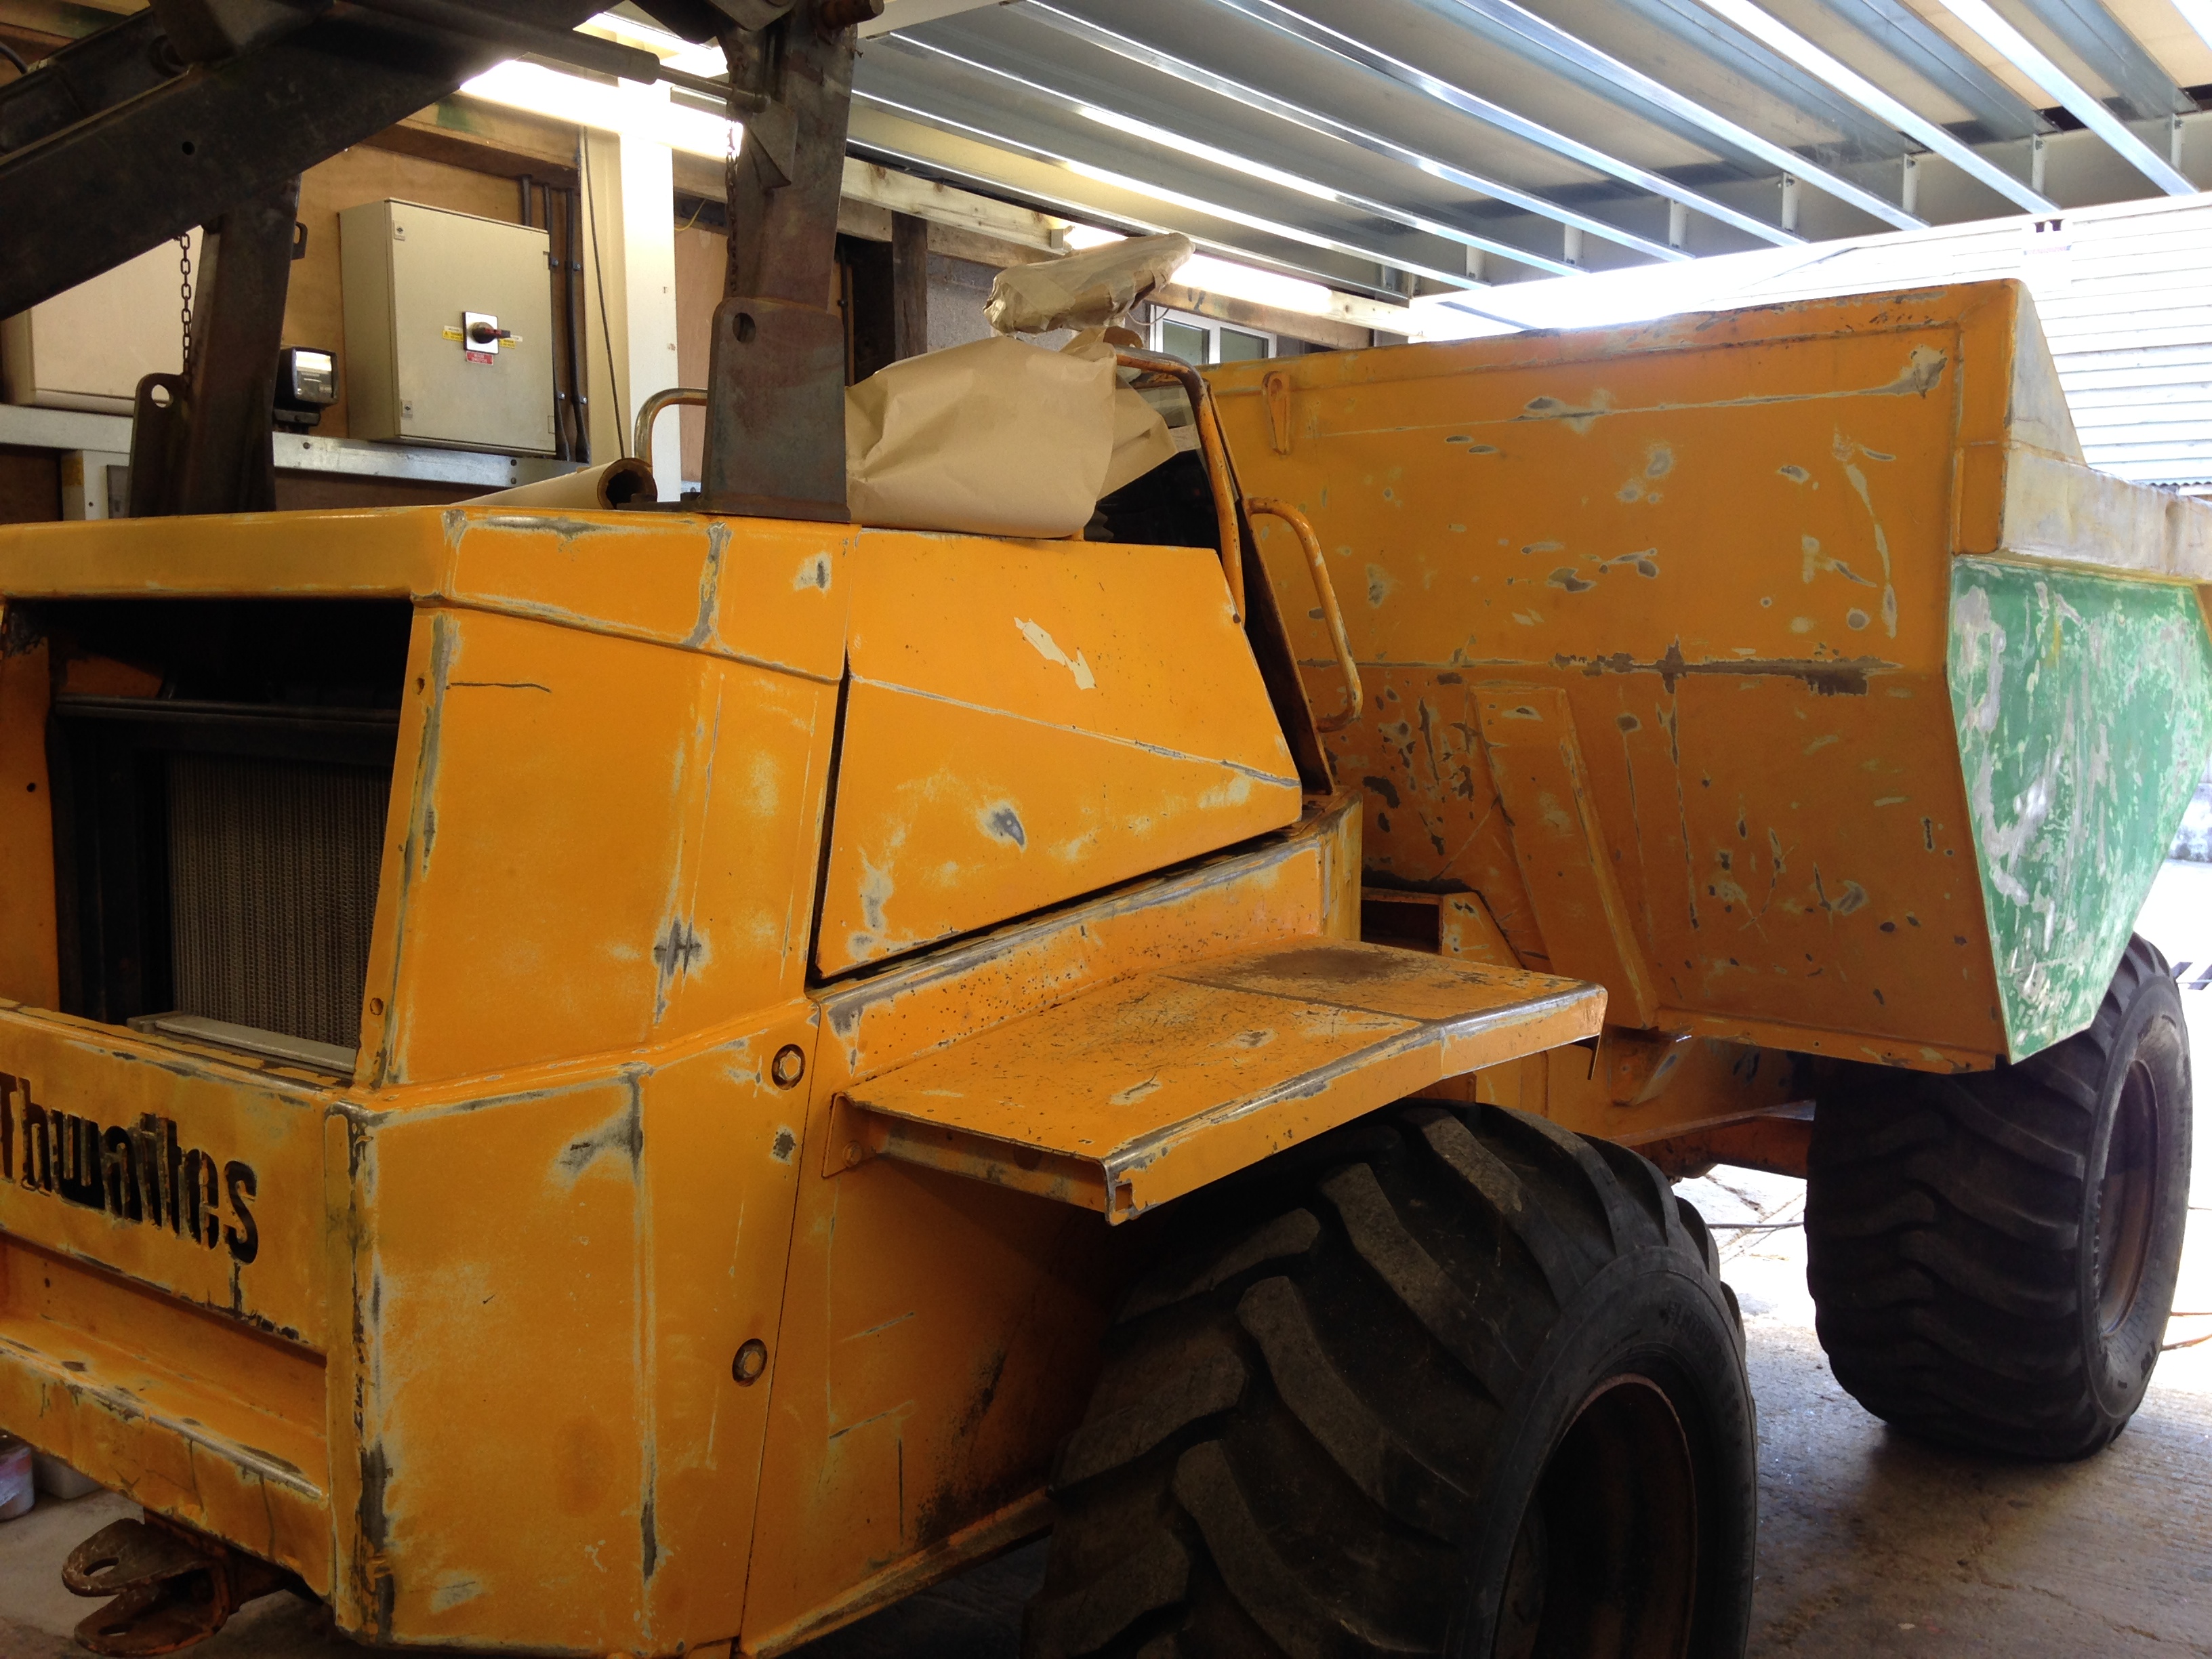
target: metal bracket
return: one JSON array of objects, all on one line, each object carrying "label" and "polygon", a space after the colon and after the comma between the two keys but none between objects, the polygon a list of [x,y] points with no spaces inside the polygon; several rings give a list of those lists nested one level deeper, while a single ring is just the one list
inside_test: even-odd
[{"label": "metal bracket", "polygon": [[152,0],[151,8],[179,53],[188,63],[213,63],[247,52],[303,28],[328,7],[331,0],[305,0],[301,3],[288,3],[286,0]]},{"label": "metal bracket", "polygon": [[1600,1042],[1600,1062],[1605,1068],[1610,1098],[1614,1106],[1627,1108],[1647,1103],[1662,1094],[1686,1054],[1692,1037],[1681,1032],[1636,1030],[1608,1025]]},{"label": "metal bracket", "polygon": [[79,1623],[76,1639],[94,1652],[111,1656],[150,1656],[171,1653],[213,1636],[243,1603],[296,1583],[295,1576],[267,1562],[236,1552],[213,1538],[149,1514],[144,1520],[118,1520],[84,1540],[71,1553],[61,1571],[64,1586],[80,1597],[112,1596],[114,1600]]},{"label": "metal bracket", "polygon": [[1262,390],[1268,424],[1271,448],[1279,455],[1290,455],[1292,447],[1291,417],[1291,391],[1288,377],[1279,371],[1263,376]]},{"label": "metal bracket", "polygon": [[775,179],[767,188],[781,188],[793,183],[797,173],[798,120],[789,105],[781,101],[767,101],[745,123],[744,145],[764,166],[764,177]]}]

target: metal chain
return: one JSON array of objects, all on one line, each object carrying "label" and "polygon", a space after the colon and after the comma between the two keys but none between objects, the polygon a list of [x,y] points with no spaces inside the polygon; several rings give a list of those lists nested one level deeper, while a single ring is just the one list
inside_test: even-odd
[{"label": "metal chain", "polygon": [[[736,236],[732,233],[731,211],[738,198],[738,135],[733,99],[732,106],[726,108],[725,222],[726,258],[725,295],[734,291],[738,253]],[[734,94],[738,70],[736,62],[729,64],[729,81]]]},{"label": "metal chain", "polygon": [[177,241],[179,251],[181,355],[183,373],[189,374],[191,365],[192,270],[190,233],[179,234]]}]

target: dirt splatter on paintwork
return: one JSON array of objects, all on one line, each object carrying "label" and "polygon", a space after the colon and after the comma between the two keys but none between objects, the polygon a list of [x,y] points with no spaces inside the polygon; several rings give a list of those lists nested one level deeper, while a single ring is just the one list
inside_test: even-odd
[{"label": "dirt splatter on paintwork", "polygon": [[565,1180],[573,1182],[604,1157],[614,1157],[626,1164],[632,1179],[635,1176],[644,1148],[641,1097],[633,1077],[627,1101],[617,1113],[594,1131],[569,1141],[556,1159],[556,1169]]},{"label": "dirt splatter on paintwork", "polygon": [[1894,382],[1877,391],[1897,395],[1913,395],[1924,397],[1940,383],[1948,362],[1946,353],[1929,346],[1916,344],[1910,349],[1905,364]]},{"label": "dirt splatter on paintwork", "polygon": [[655,1012],[656,1020],[665,1014],[674,982],[704,965],[709,955],[706,939],[684,917],[672,918],[665,929],[652,947],[651,955],[657,969]]},{"label": "dirt splatter on paintwork", "polygon": [[1025,851],[1027,845],[1027,836],[1018,811],[1012,803],[1000,802],[979,813],[979,824],[985,834],[996,840]]},{"label": "dirt splatter on paintwork", "polygon": [[2212,744],[2212,648],[2192,590],[1986,560],[1962,559],[1954,563],[1949,679],[1974,839],[2011,1054],[2020,1059],[2080,1029],[2091,1019]]},{"label": "dirt splatter on paintwork", "polygon": [[[1458,344],[1414,375],[1381,354],[1322,369],[1277,364],[1324,413],[1314,442],[1287,460],[1261,459],[1255,487],[1311,499],[1324,478],[1379,478],[1385,457],[1406,462],[1405,495],[1428,512],[1420,524],[1340,490],[1318,533],[1404,584],[1363,630],[1361,658],[1397,665],[1374,719],[1330,746],[1349,776],[1389,780],[1396,801],[1370,787],[1367,842],[1371,877],[1416,890],[1460,881],[1486,896],[1535,805],[1501,832],[1491,799],[1455,804],[1427,759],[1423,704],[1448,718],[1455,701],[1435,671],[1464,674],[1468,698],[1538,685],[1565,688],[1592,769],[1591,798],[1619,877],[1672,1007],[1789,1024],[1790,1043],[1838,1034],[1832,1053],[1935,1066],[1972,1064],[1999,1046],[1978,884],[1960,883],[1965,792],[1951,727],[1928,700],[1947,695],[1944,604],[1965,528],[1960,469],[2022,421],[2016,341],[2034,332],[2017,289],[1959,286],[1877,301],[1820,301],[1653,325],[1625,335]],[[1511,477],[1469,495],[1446,436],[1504,441]],[[1638,573],[1607,561],[1649,543],[1659,574],[1626,601],[1605,588]],[[1644,463],[1660,441],[1674,453],[1656,507]],[[1717,844],[1736,855],[1724,877],[1714,866]],[[1259,371],[1222,369],[1227,386]]]},{"label": "dirt splatter on paintwork", "polygon": [[[1867,448],[1838,429],[1835,434],[1832,450],[1868,514],[1870,522],[1873,542],[1881,566],[1881,614],[1888,637],[1896,638],[1898,629],[1898,604],[1893,577],[1892,556],[1887,532],[1875,507],[1866,473],[1856,464],[1858,457],[1882,463],[1894,460],[1893,456]],[[1935,372],[1939,375],[1943,363],[1940,354],[1936,354]],[[1915,347],[1916,362],[1923,349]]]},{"label": "dirt splatter on paintwork", "polygon": [[1801,537],[1802,580],[1808,586],[1820,572],[1832,572],[1857,585],[1870,587],[1876,586],[1871,580],[1856,573],[1844,561],[1824,553],[1818,539],[1808,535]]}]

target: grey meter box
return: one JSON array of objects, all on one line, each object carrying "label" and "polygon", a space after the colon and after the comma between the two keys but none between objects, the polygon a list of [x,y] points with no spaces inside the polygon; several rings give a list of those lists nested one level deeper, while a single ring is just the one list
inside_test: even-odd
[{"label": "grey meter box", "polygon": [[349,435],[354,437],[532,454],[551,454],[555,449],[549,238],[544,230],[388,199],[349,208],[339,214]]}]

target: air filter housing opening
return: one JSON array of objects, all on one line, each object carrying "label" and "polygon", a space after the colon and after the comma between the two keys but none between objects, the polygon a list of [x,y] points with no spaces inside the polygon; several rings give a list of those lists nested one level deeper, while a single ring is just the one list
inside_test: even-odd
[{"label": "air filter housing opening", "polygon": [[36,617],[52,643],[55,684],[47,744],[53,798],[59,963],[64,1012],[240,1048],[334,1073],[350,1072],[362,1013],[412,614],[405,601],[127,601],[49,603]]}]

